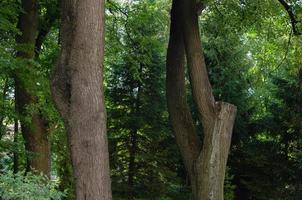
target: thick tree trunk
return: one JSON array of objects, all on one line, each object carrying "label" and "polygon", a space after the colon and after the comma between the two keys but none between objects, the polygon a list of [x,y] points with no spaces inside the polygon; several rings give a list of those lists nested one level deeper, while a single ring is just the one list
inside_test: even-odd
[{"label": "thick tree trunk", "polygon": [[[223,190],[226,164],[231,140],[232,131],[236,113],[236,107],[230,104],[222,102],[215,102],[208,76],[201,46],[198,23],[198,14],[200,7],[197,5],[195,0],[174,0],[172,5],[170,38],[167,59],[167,99],[171,123],[188,173],[191,181],[193,197],[194,200],[200,200],[204,199],[211,200],[223,200]],[[190,78],[194,100],[197,106],[198,111],[203,128],[203,144],[201,150],[191,115],[186,102],[186,95],[184,81],[184,48],[186,54],[189,70]]]},{"label": "thick tree trunk", "polygon": [[197,199],[219,200],[223,200],[225,171],[226,167],[229,150],[231,142],[232,131],[235,118],[236,114],[236,110],[233,105],[223,102],[219,102],[216,106],[217,111],[211,131],[211,132],[204,134],[203,148],[199,157],[196,162],[196,170],[198,181],[198,187]]},{"label": "thick tree trunk", "polygon": [[[26,150],[32,153],[29,159],[29,167],[39,173],[41,172],[48,176],[50,172],[50,146],[47,133],[47,128],[41,114],[37,111],[29,114],[27,111],[27,107],[36,103],[37,103],[37,99],[33,93],[34,82],[25,77],[32,77],[33,74],[25,76],[21,71],[27,71],[32,72],[34,67],[27,63],[22,66],[27,68],[27,70],[19,69],[16,71],[15,78],[16,102],[21,124],[21,129],[26,145]],[[37,0],[22,0],[22,8],[23,10],[19,16],[18,27],[21,33],[16,39],[19,49],[17,52],[17,57],[23,59],[34,59],[35,52],[34,49],[37,33],[38,15]],[[26,120],[29,116],[30,121]]]},{"label": "thick tree trunk", "polygon": [[106,114],[104,105],[103,86],[103,69],[102,65],[103,61],[104,37],[104,0],[63,0],[62,2],[61,49],[61,54],[52,79],[52,94],[56,105],[60,113],[64,120],[67,131],[71,155],[73,170],[73,175],[75,179],[75,200],[111,200],[111,189],[109,163],[109,157],[106,130]]},{"label": "thick tree trunk", "polygon": [[184,26],[184,40],[188,64],[192,87],[193,96],[199,112],[204,131],[203,146],[201,153],[196,162],[196,167],[198,176],[198,190],[197,199],[223,200],[223,190],[226,165],[231,141],[232,131],[236,114],[236,106],[222,102],[215,102],[208,76],[201,45],[198,22],[198,13],[196,1],[192,0],[183,0],[183,19],[185,19]]}]

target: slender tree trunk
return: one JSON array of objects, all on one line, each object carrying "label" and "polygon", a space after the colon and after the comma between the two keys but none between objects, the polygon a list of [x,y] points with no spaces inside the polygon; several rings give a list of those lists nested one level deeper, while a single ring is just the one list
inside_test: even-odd
[{"label": "slender tree trunk", "polygon": [[[231,140],[232,131],[236,113],[236,107],[230,104],[223,102],[215,102],[208,76],[201,46],[198,23],[198,15],[200,7],[195,0],[174,0],[172,4],[170,38],[167,59],[167,99],[171,123],[175,133],[177,143],[179,147],[188,173],[191,181],[193,198],[195,200],[200,200],[204,199],[211,200],[223,200],[223,190],[226,164]],[[184,83],[184,54],[186,55],[194,100],[197,107],[201,122],[203,126],[203,144],[201,149],[190,112],[186,102],[186,95]]]},{"label": "slender tree trunk", "polygon": [[62,0],[61,45],[61,54],[54,72],[52,82],[52,94],[56,105],[64,121],[68,136],[73,169],[73,175],[75,179],[75,200],[111,200],[111,190],[108,145],[106,131],[106,113],[104,104],[103,87],[103,69],[104,37],[104,0]]},{"label": "slender tree trunk", "polygon": [[[7,80],[5,80],[3,89],[2,93],[2,97],[1,101],[3,102],[3,107],[2,105],[1,110],[3,110],[4,112],[5,108],[5,102],[9,86],[8,83],[8,78],[5,79]],[[0,141],[2,137],[5,133],[4,116],[3,114],[0,118]]]},{"label": "slender tree trunk", "polygon": [[[26,145],[26,150],[34,154],[28,159],[30,168],[35,170],[39,173],[41,172],[49,176],[50,170],[50,147],[47,132],[47,128],[41,114],[37,110],[29,114],[27,111],[27,107],[36,103],[37,103],[37,98],[32,90],[33,90],[35,84],[32,80],[34,77],[33,66],[28,62],[24,62],[24,66],[16,71],[15,78],[16,102],[21,124],[21,129]],[[24,60],[29,60],[34,59],[35,52],[34,49],[37,33],[38,19],[38,8],[36,0],[22,0],[22,8],[23,10],[20,14],[18,24],[21,34],[17,36],[16,40],[18,45],[17,57]],[[30,74],[25,75],[21,72],[28,71]]]},{"label": "slender tree trunk", "polygon": [[[18,151],[14,151],[13,156],[13,172],[16,174],[19,170],[19,153]],[[14,120],[14,143],[17,147],[18,143],[18,139],[19,125],[19,121],[17,117],[15,117]],[[16,94],[16,89],[14,93],[15,101],[15,111],[17,114],[18,110],[17,112]]]},{"label": "slender tree trunk", "polygon": [[134,180],[136,169],[136,165],[135,160],[136,156],[137,144],[137,129],[133,130],[132,130],[130,134],[130,138],[129,155],[128,173],[128,198],[129,200],[133,200],[135,198],[134,189]]},{"label": "slender tree trunk", "polygon": [[[14,151],[13,156],[13,172],[16,173],[19,171],[19,158],[18,151]],[[18,143],[18,134],[19,128],[18,119],[15,119],[14,126],[14,144],[17,145]]]}]

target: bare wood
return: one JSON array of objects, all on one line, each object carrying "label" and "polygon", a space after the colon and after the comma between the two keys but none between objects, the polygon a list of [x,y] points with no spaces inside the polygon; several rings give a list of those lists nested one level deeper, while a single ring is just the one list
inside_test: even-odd
[{"label": "bare wood", "polygon": [[233,125],[235,120],[236,112],[236,108],[234,105],[222,102],[218,102],[217,105],[217,111],[215,120],[211,134],[206,134],[204,138],[203,147],[202,151],[196,163],[197,172],[198,176],[198,183],[199,187],[197,198],[199,200],[203,199],[212,200],[223,200],[224,190],[223,192],[226,166],[232,135]]}]

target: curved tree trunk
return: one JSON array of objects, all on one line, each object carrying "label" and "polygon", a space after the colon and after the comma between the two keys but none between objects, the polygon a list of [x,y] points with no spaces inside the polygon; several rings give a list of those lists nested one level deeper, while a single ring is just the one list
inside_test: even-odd
[{"label": "curved tree trunk", "polygon": [[62,0],[61,47],[61,52],[58,64],[55,69],[52,81],[52,94],[56,105],[60,113],[64,120],[69,142],[73,169],[73,175],[75,179],[75,200],[111,200],[111,190],[109,164],[109,157],[106,130],[106,114],[104,105],[103,86],[103,69],[102,65],[103,61],[104,43],[104,0]]},{"label": "curved tree trunk", "polygon": [[198,156],[201,149],[201,143],[199,139],[193,122],[192,117],[187,101],[185,87],[185,67],[184,63],[185,59],[185,54],[183,33],[182,16],[181,17],[182,9],[182,5],[180,1],[173,1],[171,13],[171,21],[169,43],[167,54],[166,91],[167,89],[166,95],[169,115],[169,119],[175,134],[177,144],[180,150],[185,167],[191,182],[193,193],[194,194],[197,190],[195,181],[197,176],[194,170],[194,163]]},{"label": "curved tree trunk", "polygon": [[[200,11],[200,4],[196,4],[196,0],[173,0],[171,15],[171,20],[170,37],[167,58],[167,99],[170,119],[176,138],[177,143],[180,149],[186,169],[191,181],[193,198],[195,200],[223,200],[223,190],[226,164],[230,146],[233,126],[236,114],[236,107],[231,104],[223,102],[215,102],[208,76],[200,41],[198,22],[198,14]],[[201,149],[196,131],[186,100],[184,65],[184,53],[186,56],[194,100],[197,107],[201,122],[203,126],[203,144]]]}]

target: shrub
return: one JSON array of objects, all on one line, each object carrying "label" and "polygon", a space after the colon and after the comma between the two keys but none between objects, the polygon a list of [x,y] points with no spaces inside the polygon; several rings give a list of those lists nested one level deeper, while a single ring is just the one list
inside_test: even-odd
[{"label": "shrub", "polygon": [[50,200],[48,199],[56,200],[60,200],[64,195],[63,193],[56,190],[56,183],[50,180],[46,177],[41,175],[35,175],[31,173],[24,174],[24,172],[19,172],[15,174],[11,171],[9,171],[3,174],[0,174],[0,199],[7,200]]}]

